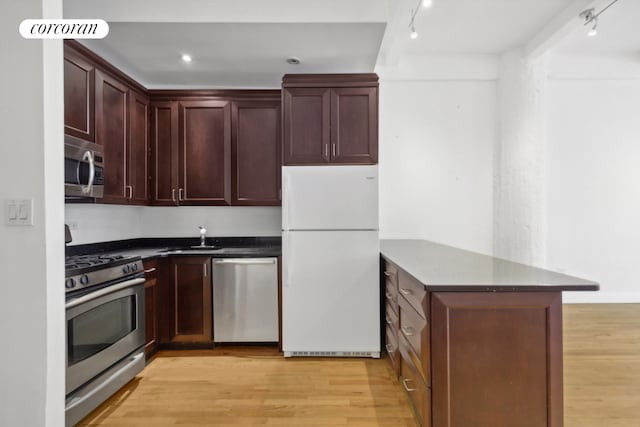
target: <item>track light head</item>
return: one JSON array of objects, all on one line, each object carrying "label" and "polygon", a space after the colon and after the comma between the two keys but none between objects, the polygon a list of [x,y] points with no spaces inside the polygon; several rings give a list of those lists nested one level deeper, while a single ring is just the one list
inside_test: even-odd
[{"label": "track light head", "polygon": [[413,40],[417,39],[418,35],[417,30],[416,32],[415,27],[412,26],[410,36],[411,39]]}]

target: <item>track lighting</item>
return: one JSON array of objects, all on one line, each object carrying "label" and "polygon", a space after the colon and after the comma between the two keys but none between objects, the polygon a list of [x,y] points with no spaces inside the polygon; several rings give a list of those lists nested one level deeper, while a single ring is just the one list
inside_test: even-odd
[{"label": "track lighting", "polygon": [[433,0],[418,0],[418,2],[415,7],[415,8],[411,10],[409,26],[410,30],[411,30],[410,35],[410,39],[414,40],[418,38],[418,34],[415,28],[414,22],[417,14],[420,9],[420,4],[425,8],[430,8],[433,4]]},{"label": "track lighting", "polygon": [[587,32],[588,36],[592,36],[592,37],[597,35],[597,30],[598,18],[596,17],[593,21],[593,27]]},{"label": "track lighting", "polygon": [[597,30],[598,20],[599,16],[614,4],[620,0],[614,0],[607,5],[607,6],[603,8],[600,12],[596,13],[594,8],[587,9],[583,11],[579,14],[579,18],[584,19],[584,26],[588,25],[593,24],[591,28],[588,32],[587,35],[592,37],[597,35]]}]

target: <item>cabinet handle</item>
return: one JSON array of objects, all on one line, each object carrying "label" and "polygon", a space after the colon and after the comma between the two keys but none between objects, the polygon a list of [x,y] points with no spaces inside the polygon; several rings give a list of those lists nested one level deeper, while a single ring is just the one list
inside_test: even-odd
[{"label": "cabinet handle", "polygon": [[407,384],[408,381],[411,381],[408,379],[404,379],[403,378],[402,383],[404,387],[407,392],[412,392],[418,390],[415,388],[409,388]]},{"label": "cabinet handle", "polygon": [[394,352],[394,351],[390,345],[391,344],[386,344],[385,347],[388,353],[390,354]]},{"label": "cabinet handle", "polygon": [[176,202],[176,191],[174,187],[172,190],[172,201],[175,202]]},{"label": "cabinet handle", "polygon": [[185,200],[184,195],[184,189],[182,188],[180,188],[178,192],[178,197],[179,201],[183,201]]},{"label": "cabinet handle", "polygon": [[401,288],[399,289],[402,294],[406,296],[411,295],[413,295],[413,292],[411,290],[403,288]]},{"label": "cabinet handle", "polygon": [[154,267],[147,270],[144,270],[144,273],[151,273],[156,271],[157,269]]},{"label": "cabinet handle", "polygon": [[203,264],[203,271],[204,277],[207,277],[207,264]]},{"label": "cabinet handle", "polygon": [[393,273],[388,271],[384,271],[384,275],[387,277],[389,277],[393,276]]},{"label": "cabinet handle", "polygon": [[386,293],[385,295],[387,300],[391,302],[393,302],[393,297],[390,293]]},{"label": "cabinet handle", "polygon": [[126,188],[128,195],[125,197],[132,200],[133,190],[132,186],[128,186],[124,187]]},{"label": "cabinet handle", "polygon": [[328,157],[328,144],[325,144],[325,157]]},{"label": "cabinet handle", "polygon": [[401,327],[401,330],[404,335],[408,337],[413,336],[415,333],[415,329],[412,327]]},{"label": "cabinet handle", "polygon": [[334,144],[336,143],[332,144],[332,157],[336,157],[336,144]]},{"label": "cabinet handle", "polygon": [[392,326],[393,322],[388,318],[385,318],[385,321],[387,325]]}]

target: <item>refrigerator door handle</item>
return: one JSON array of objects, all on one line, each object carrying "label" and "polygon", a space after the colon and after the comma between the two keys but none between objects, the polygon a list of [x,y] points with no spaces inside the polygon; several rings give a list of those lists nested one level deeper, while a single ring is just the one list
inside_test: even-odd
[{"label": "refrigerator door handle", "polygon": [[287,174],[283,174],[282,193],[282,199],[283,207],[282,216],[283,214],[282,224],[283,230],[289,230],[290,228],[289,222],[290,216],[290,207],[291,205],[289,196],[290,194],[290,178]]},{"label": "refrigerator door handle", "polygon": [[290,232],[285,232],[287,233],[283,233],[285,239],[284,243],[283,260],[282,266],[283,270],[283,286],[289,288],[291,283],[291,266],[293,263],[293,252],[291,249],[291,241]]}]

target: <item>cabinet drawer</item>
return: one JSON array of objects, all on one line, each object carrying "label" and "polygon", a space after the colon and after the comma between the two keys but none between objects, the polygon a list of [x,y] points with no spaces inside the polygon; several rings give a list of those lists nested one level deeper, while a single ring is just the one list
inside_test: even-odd
[{"label": "cabinet drawer", "polygon": [[406,342],[402,336],[399,337],[400,349],[400,379],[401,385],[407,393],[410,402],[414,409],[418,423],[423,427],[429,427],[431,424],[431,390],[423,380],[421,375],[410,357]]},{"label": "cabinet drawer", "polygon": [[385,342],[386,342],[385,346],[392,368],[397,376],[398,375],[400,366],[399,361],[400,355],[398,345],[398,338],[395,330],[388,326],[386,328]]},{"label": "cabinet drawer", "polygon": [[391,282],[397,285],[398,281],[398,268],[392,263],[390,261],[384,260],[384,265],[383,263],[384,268],[383,273],[385,277],[386,280]]},{"label": "cabinet drawer", "polygon": [[145,284],[145,288],[157,285],[158,275],[158,263],[157,259],[152,261],[148,261],[143,263],[146,282]]},{"label": "cabinet drawer", "polygon": [[399,297],[400,319],[400,324],[399,335],[407,344],[408,348],[414,356],[412,359],[427,384],[430,384],[429,365],[430,367],[430,353],[429,326],[428,322],[417,313],[404,297]]},{"label": "cabinet drawer", "polygon": [[386,280],[385,293],[385,298],[387,306],[391,306],[394,312],[398,315],[398,298],[397,285],[389,280]]},{"label": "cabinet drawer", "polygon": [[427,299],[428,295],[424,285],[411,276],[403,270],[398,270],[398,288],[399,294],[403,296],[420,315],[426,319],[428,319],[428,306]]},{"label": "cabinet drawer", "polygon": [[[399,324],[399,318],[393,308],[394,308],[391,304],[387,303],[386,307],[385,316],[385,322],[386,326],[391,328],[395,331],[397,331],[400,325]],[[397,306],[395,308],[397,311]]]}]

